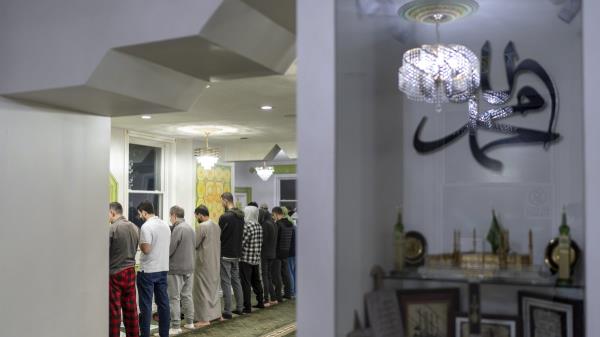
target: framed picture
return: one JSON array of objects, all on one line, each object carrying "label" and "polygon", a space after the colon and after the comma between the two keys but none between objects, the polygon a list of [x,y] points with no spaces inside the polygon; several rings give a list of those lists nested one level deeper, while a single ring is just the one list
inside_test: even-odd
[{"label": "framed picture", "polygon": [[447,289],[433,289],[401,290],[397,291],[405,332],[405,337],[418,337],[422,336],[441,337],[450,337],[454,336],[454,332],[455,318],[459,309],[459,288],[449,288]]},{"label": "framed picture", "polygon": [[520,317],[522,317],[523,337],[584,337],[583,318],[583,301],[549,296],[526,292],[519,292],[519,305]]},{"label": "framed picture", "polygon": [[[483,315],[481,320],[480,335],[482,337],[520,337],[519,332],[519,321],[518,317],[506,316],[499,316]],[[467,315],[462,315],[455,318],[455,337],[469,337],[469,321]]]},{"label": "framed picture", "polygon": [[235,187],[234,192],[236,207],[243,209],[249,202],[253,201],[252,196],[252,188],[250,187]]}]

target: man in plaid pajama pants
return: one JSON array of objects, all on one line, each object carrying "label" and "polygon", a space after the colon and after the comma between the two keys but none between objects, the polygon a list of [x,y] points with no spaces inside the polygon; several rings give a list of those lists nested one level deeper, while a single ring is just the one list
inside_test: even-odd
[{"label": "man in plaid pajama pants", "polygon": [[110,242],[110,274],[109,297],[109,315],[110,319],[109,328],[109,337],[120,337],[121,314],[123,315],[126,332],[127,337],[139,337],[139,324],[137,310],[135,282],[136,277],[135,270],[135,256],[139,240],[138,228],[132,223],[126,220],[122,214],[123,210],[121,204],[114,202],[109,205],[109,220],[111,224],[109,232]]}]

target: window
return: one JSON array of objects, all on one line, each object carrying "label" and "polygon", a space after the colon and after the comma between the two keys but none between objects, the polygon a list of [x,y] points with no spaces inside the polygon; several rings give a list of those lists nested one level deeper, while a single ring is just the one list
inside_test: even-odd
[{"label": "window", "polygon": [[163,205],[164,183],[163,175],[164,171],[163,166],[163,161],[164,149],[160,147],[134,143],[129,143],[128,196],[128,211],[129,219],[134,223],[139,226],[143,224],[142,220],[138,218],[137,207],[142,201],[147,200],[152,202],[155,209],[156,215],[160,217]]},{"label": "window", "polygon": [[278,202],[280,206],[284,206],[291,210],[296,209],[297,205],[297,200],[296,177],[292,176],[287,177],[277,177],[277,190]]}]

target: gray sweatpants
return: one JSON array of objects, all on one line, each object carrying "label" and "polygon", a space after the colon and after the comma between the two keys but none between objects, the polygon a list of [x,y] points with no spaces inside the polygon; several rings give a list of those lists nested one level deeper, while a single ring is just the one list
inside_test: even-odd
[{"label": "gray sweatpants", "polygon": [[220,271],[221,279],[221,285],[224,301],[224,312],[231,315],[232,299],[231,290],[233,286],[233,291],[236,301],[236,307],[237,311],[243,311],[243,295],[240,278],[239,269],[239,259],[221,258],[221,267]]},{"label": "gray sweatpants", "polygon": [[169,274],[167,278],[168,284],[168,292],[170,307],[171,327],[177,329],[181,327],[181,307],[183,307],[183,313],[187,324],[193,324],[194,316],[194,308],[192,295],[193,287],[193,274],[179,275],[173,275]]}]

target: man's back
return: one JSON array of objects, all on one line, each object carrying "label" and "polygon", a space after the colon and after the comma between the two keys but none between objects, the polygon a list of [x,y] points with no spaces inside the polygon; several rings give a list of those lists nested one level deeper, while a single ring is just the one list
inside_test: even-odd
[{"label": "man's back", "polygon": [[259,265],[261,258],[261,253],[263,238],[262,225],[250,222],[246,222],[244,226],[243,235],[243,239],[242,256],[241,261],[253,265]]},{"label": "man's back", "polygon": [[292,242],[294,231],[294,227],[292,223],[286,218],[282,218],[276,222],[277,238],[277,259],[284,259],[290,257],[290,250],[292,247]]},{"label": "man's back", "polygon": [[135,257],[139,241],[139,230],[135,225],[123,217],[121,217],[110,225],[109,235],[110,239],[110,274],[115,274],[125,269],[135,265]]},{"label": "man's back", "polygon": [[141,260],[141,268],[145,273],[163,272],[169,270],[169,253],[171,232],[168,225],[156,216],[149,219],[142,225],[140,233],[140,243],[146,243],[151,245],[151,251],[147,254],[142,253]]},{"label": "man's back", "polygon": [[185,275],[192,273],[194,268],[195,246],[195,232],[191,226],[185,222],[180,222],[175,224],[171,234],[169,261],[169,274]]},{"label": "man's back", "polygon": [[261,210],[260,213],[260,223],[262,227],[263,235],[262,253],[262,258],[269,259],[276,259],[276,240],[277,238],[275,229],[275,225],[270,215],[267,211]]},{"label": "man's back", "polygon": [[221,229],[221,256],[227,258],[237,258],[241,257],[242,251],[242,242],[244,222],[244,214],[238,209],[229,209],[219,218],[219,226]]}]

